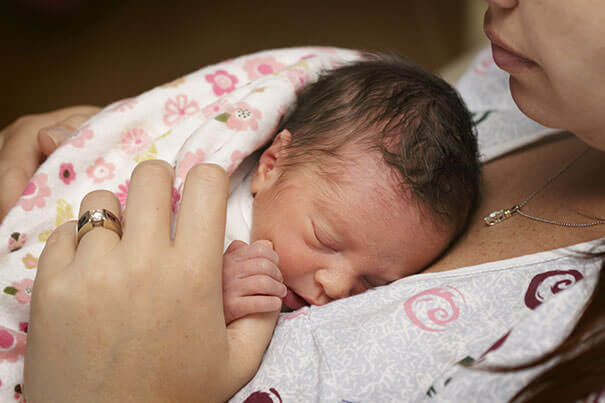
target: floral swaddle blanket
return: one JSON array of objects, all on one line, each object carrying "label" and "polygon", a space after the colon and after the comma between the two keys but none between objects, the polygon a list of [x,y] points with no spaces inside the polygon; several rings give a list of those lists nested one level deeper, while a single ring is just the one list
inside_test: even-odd
[{"label": "floral swaddle blanket", "polygon": [[[111,104],[80,127],[76,135],[51,155],[37,171],[15,206],[0,225],[0,275],[1,282],[0,343],[0,401],[22,400],[23,361],[29,314],[29,304],[38,258],[48,237],[57,226],[76,217],[81,199],[93,189],[106,189],[115,192],[124,208],[131,173],[137,163],[149,159],[162,159],[172,163],[176,170],[173,192],[173,212],[177,211],[185,177],[190,168],[201,161],[220,164],[230,175],[243,159],[271,139],[283,118],[295,105],[297,92],[306,84],[316,79],[320,71],[360,58],[356,51],[333,48],[306,47],[266,51],[240,57],[206,67],[186,76],[137,96]],[[231,182],[231,190],[238,184]]]}]

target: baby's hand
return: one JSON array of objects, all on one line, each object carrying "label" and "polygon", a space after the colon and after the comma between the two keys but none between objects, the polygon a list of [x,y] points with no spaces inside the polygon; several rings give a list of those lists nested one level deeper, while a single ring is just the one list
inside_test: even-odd
[{"label": "baby's hand", "polygon": [[270,241],[260,240],[249,245],[241,241],[233,241],[223,255],[223,273],[222,278],[224,315],[226,324],[247,315],[257,313],[279,311],[282,304],[281,298],[285,296],[287,292],[282,275],[278,268],[278,254],[273,250]]}]

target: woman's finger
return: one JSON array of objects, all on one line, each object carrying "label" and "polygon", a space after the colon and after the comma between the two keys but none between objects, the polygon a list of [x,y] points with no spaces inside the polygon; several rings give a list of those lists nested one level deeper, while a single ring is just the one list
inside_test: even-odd
[{"label": "woman's finger", "polygon": [[170,245],[170,229],[172,184],[174,176],[174,170],[167,162],[160,160],[148,160],[137,165],[132,173],[124,218],[125,224],[124,239],[134,250],[154,248]]},{"label": "woman's finger", "polygon": [[0,173],[0,223],[6,215],[15,204],[29,180],[31,178],[25,170],[17,166],[6,169]]},{"label": "woman's finger", "polygon": [[55,229],[47,241],[39,259],[36,278],[52,276],[62,270],[73,261],[75,255],[76,245],[76,233],[77,221],[68,221]]},{"label": "woman's finger", "polygon": [[[120,240],[120,235],[112,230],[98,225],[82,235],[78,234],[81,238],[77,241],[77,255],[90,259],[105,255],[108,251],[114,248]],[[83,215],[90,210],[105,209],[111,212],[119,220],[121,216],[121,207],[118,199],[114,193],[106,190],[97,190],[87,194],[82,200],[78,217],[80,221]]]},{"label": "woman's finger", "polygon": [[69,116],[65,119],[50,126],[41,129],[38,133],[38,142],[41,152],[46,156],[50,155],[55,149],[67,140],[75,135],[77,129],[89,119],[94,113],[83,113]]},{"label": "woman's finger", "polygon": [[177,249],[188,261],[199,262],[201,266],[211,271],[212,278],[204,277],[217,282],[208,286],[220,288],[222,257],[224,242],[226,211],[226,205],[229,187],[228,178],[225,172],[220,166],[212,164],[198,164],[191,169],[187,175],[181,204],[178,216],[174,242]]}]

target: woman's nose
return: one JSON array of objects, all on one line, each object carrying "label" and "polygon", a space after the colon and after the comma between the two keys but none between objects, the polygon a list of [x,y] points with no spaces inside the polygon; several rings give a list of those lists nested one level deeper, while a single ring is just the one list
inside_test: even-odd
[{"label": "woman's nose", "polygon": [[497,7],[505,9],[511,9],[517,6],[519,2],[519,0],[486,0],[487,3],[492,7]]},{"label": "woman's nose", "polygon": [[325,294],[332,299],[338,299],[350,296],[354,285],[354,278],[350,273],[343,269],[335,268],[329,269],[321,269],[315,272],[315,280],[323,289]]}]

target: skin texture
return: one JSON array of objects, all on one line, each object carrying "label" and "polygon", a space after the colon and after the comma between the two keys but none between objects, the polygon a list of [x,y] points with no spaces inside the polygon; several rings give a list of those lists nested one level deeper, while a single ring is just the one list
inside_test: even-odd
[{"label": "skin texture", "polygon": [[593,149],[533,199],[523,210],[533,215],[579,223],[591,221],[590,217],[605,217],[605,183],[601,180],[605,175],[605,84],[602,76],[605,66],[605,6],[599,0],[581,0],[570,2],[563,0],[489,0],[484,29],[494,44],[504,45],[532,62],[524,68],[504,66],[509,70],[511,92],[520,109],[529,116],[543,124],[568,130],[572,135],[554,137],[527,147],[490,162],[483,167],[482,201],[470,221],[469,229],[443,257],[426,271],[442,271],[549,250],[595,239],[605,236],[605,226],[601,225],[573,231],[566,228],[541,223],[515,216],[493,227],[487,227],[482,222],[482,217],[495,210],[509,207],[526,198],[588,145]]},{"label": "skin texture", "polygon": [[284,148],[290,140],[290,133],[285,129],[276,138],[273,143],[261,156],[250,188],[255,195],[251,236],[252,240],[270,240],[279,258],[279,267],[286,286],[310,304],[323,305],[333,300],[361,293],[372,287],[382,285],[417,272],[438,256],[450,239],[451,231],[439,230],[418,203],[406,195],[404,201],[397,190],[399,185],[378,155],[355,149],[343,150],[348,162],[338,175],[337,183],[327,180],[315,168],[303,166],[291,169],[283,180],[278,179],[284,172],[282,162],[285,157]]},{"label": "skin texture", "polygon": [[[40,258],[31,304],[31,315],[25,363],[25,392],[27,400],[33,402],[97,402],[120,401],[165,402],[225,401],[254,374],[271,335],[277,313],[252,316],[235,321],[226,327],[222,308],[221,271],[228,179],[221,167],[203,164],[192,168],[187,177],[174,240],[170,239],[171,192],[174,172],[167,162],[156,160],[139,163],[132,175],[125,216],[126,225],[121,239],[112,231],[99,227],[87,233],[75,248],[75,221],[60,226],[52,235]],[[119,215],[120,205],[115,195],[108,191],[94,191],[85,196],[80,207],[80,214],[92,208],[106,208]]]},{"label": "skin texture", "polygon": [[605,149],[605,137],[603,133],[603,106],[605,99],[602,82],[605,69],[605,48],[603,39],[605,35],[605,8],[600,0],[574,0],[573,5],[565,0],[487,1],[489,6],[485,20],[485,29],[490,39],[496,38],[534,63],[531,67],[511,71],[510,86],[513,97],[522,111],[534,119],[548,126],[567,129],[595,148]]},{"label": "skin texture", "polygon": [[[284,171],[281,165],[285,147],[291,138],[290,132],[284,129],[275,139],[273,143],[261,156],[251,184],[251,191],[255,195],[251,236],[254,244],[232,243],[224,255],[223,290],[225,316],[228,321],[253,313],[273,311],[281,306],[280,298],[284,298],[285,309],[297,309],[286,296],[286,286],[308,304],[323,305],[334,300],[358,294],[376,286],[384,285],[408,275],[416,273],[437,257],[449,242],[452,231],[437,229],[416,201],[403,199],[394,189],[400,185],[389,174],[389,169],[377,160],[380,155],[354,150],[347,152],[347,159],[354,161],[339,171],[339,184],[325,180],[315,168],[297,167],[282,180],[277,180]],[[275,252],[268,249],[265,243],[273,245]]]}]

